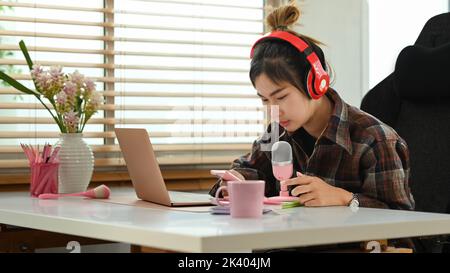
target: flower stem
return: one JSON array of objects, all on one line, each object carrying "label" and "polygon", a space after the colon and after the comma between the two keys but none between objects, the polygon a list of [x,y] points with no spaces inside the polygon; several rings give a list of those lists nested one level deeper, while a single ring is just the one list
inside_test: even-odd
[{"label": "flower stem", "polygon": [[57,108],[55,102],[53,98],[48,98],[48,99],[52,105],[55,110],[57,117],[58,122],[57,120],[58,125],[60,128],[61,133],[66,133],[67,131],[63,121],[62,117],[58,111],[57,112]]},{"label": "flower stem", "polygon": [[52,117],[56,122],[62,133],[66,133],[65,132],[61,126],[59,119],[57,119],[51,111],[43,101],[38,97],[36,97],[47,110],[48,110]]},{"label": "flower stem", "polygon": [[86,122],[86,107],[87,101],[85,100],[84,99],[80,105],[80,108],[82,104],[82,109],[80,109],[80,132],[83,132]]},{"label": "flower stem", "polygon": [[84,114],[83,123],[82,124],[81,133],[83,131],[87,121],[86,118],[86,114]]}]

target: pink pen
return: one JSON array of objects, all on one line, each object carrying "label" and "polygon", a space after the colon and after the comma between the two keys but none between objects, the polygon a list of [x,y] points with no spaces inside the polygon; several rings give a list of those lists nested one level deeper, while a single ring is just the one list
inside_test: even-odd
[{"label": "pink pen", "polygon": [[39,149],[39,145],[36,147],[32,147],[34,155],[35,159],[34,157],[35,161],[33,162],[37,163],[40,163]]},{"label": "pink pen", "polygon": [[37,155],[35,151],[35,148],[30,145],[28,145],[30,152],[32,155],[32,159],[35,164],[37,161]]},{"label": "pink pen", "polygon": [[30,165],[31,165],[32,161],[32,157],[28,149],[25,145],[21,143],[22,144],[20,144],[28,160]]},{"label": "pink pen", "polygon": [[47,163],[48,163],[51,151],[51,145],[49,144],[48,143],[45,147],[44,158],[44,162]]},{"label": "pink pen", "polygon": [[42,162],[46,163],[45,162],[46,160],[46,156],[45,158],[47,151],[47,144],[44,144],[44,145],[41,155]]},{"label": "pink pen", "polygon": [[29,160],[30,166],[33,163],[34,159],[34,157],[32,151],[29,149],[30,148],[24,145],[24,148],[26,153]]},{"label": "pink pen", "polygon": [[44,172],[43,175],[41,172],[36,178],[36,187],[34,191],[34,195],[37,196],[42,193],[43,193],[49,178],[51,175],[51,171],[47,168],[42,167]]},{"label": "pink pen", "polygon": [[28,145],[24,144],[24,147],[29,156],[30,160],[30,165],[35,161],[34,154],[33,152]]},{"label": "pink pen", "polygon": [[51,174],[48,177],[45,182],[45,186],[43,190],[43,193],[55,193],[57,192],[52,192],[53,187],[54,189],[54,184],[56,184],[56,180],[55,179],[57,176],[57,168],[50,168],[46,171]]},{"label": "pink pen", "polygon": [[32,147],[27,145],[27,149],[31,157],[31,162],[32,164],[36,162],[36,156]]},{"label": "pink pen", "polygon": [[53,163],[59,152],[60,148],[60,146],[59,146],[55,148],[54,149],[48,161],[49,163]]}]

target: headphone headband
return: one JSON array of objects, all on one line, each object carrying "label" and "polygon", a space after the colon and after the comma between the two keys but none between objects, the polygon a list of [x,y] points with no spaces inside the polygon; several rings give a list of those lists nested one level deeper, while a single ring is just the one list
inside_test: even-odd
[{"label": "headphone headband", "polygon": [[250,55],[250,58],[253,58],[255,48],[258,43],[264,40],[269,39],[280,39],[288,42],[300,51],[300,52],[305,54],[307,60],[310,64],[313,73],[308,73],[306,82],[306,86],[308,94],[314,99],[318,99],[325,94],[329,87],[329,75],[323,68],[319,58],[313,50],[304,40],[297,36],[286,31],[272,31],[274,32],[268,33],[256,41],[252,47]]}]

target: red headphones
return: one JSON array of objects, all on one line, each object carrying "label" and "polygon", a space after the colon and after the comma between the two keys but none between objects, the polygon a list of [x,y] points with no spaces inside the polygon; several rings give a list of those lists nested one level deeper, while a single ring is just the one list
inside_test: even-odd
[{"label": "red headphones", "polygon": [[320,61],[317,55],[307,43],[299,37],[288,32],[284,31],[274,31],[267,34],[262,37],[255,42],[251,50],[250,58],[253,58],[254,53],[254,49],[257,44],[263,40],[274,38],[283,40],[288,42],[300,51],[306,55],[306,59],[310,64],[313,72],[312,74],[310,69],[307,74],[305,79],[306,87],[307,91],[311,98],[318,99],[325,94],[329,87],[329,76],[322,66]]}]

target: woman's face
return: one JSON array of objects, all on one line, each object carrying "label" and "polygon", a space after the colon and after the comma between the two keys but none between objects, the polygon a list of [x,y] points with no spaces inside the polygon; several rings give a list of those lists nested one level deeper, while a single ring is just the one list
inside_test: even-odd
[{"label": "woman's face", "polygon": [[289,132],[293,132],[302,127],[310,118],[313,112],[313,103],[304,93],[289,83],[284,82],[276,84],[268,78],[266,74],[263,73],[255,79],[255,87],[258,93],[258,95],[262,100],[264,105],[271,106],[279,106],[279,117],[280,125],[285,128]]}]

